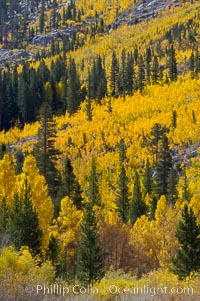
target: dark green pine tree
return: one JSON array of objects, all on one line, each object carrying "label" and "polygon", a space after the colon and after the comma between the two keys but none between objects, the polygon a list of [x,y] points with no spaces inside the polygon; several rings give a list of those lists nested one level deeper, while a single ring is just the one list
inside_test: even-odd
[{"label": "dark green pine tree", "polygon": [[169,52],[169,56],[167,64],[168,65],[169,73],[169,79],[172,81],[176,81],[177,79],[177,64],[175,54],[175,50],[173,45],[171,45]]},{"label": "dark green pine tree", "polygon": [[176,110],[173,110],[172,113],[172,128],[175,129],[177,125],[177,114]]},{"label": "dark green pine tree", "polygon": [[191,73],[191,78],[194,79],[195,69],[195,60],[194,53],[192,52],[190,57],[189,64],[190,62],[189,69]]},{"label": "dark green pine tree", "polygon": [[100,103],[101,99],[106,95],[107,89],[107,83],[105,69],[104,69],[102,64],[102,60],[101,56],[98,55],[93,61],[93,64],[91,70],[88,71],[88,98],[92,99],[90,100],[94,99],[98,102],[96,103]]},{"label": "dark green pine tree", "polygon": [[97,281],[100,281],[104,275],[104,271],[102,251],[99,234],[97,222],[93,209],[93,205],[90,203],[86,206],[85,210],[82,223],[81,228],[80,238],[78,246],[77,271],[77,276],[81,283],[86,284],[92,284]]},{"label": "dark green pine tree", "polygon": [[176,237],[180,245],[179,249],[177,250],[176,255],[173,259],[173,270],[175,274],[177,274],[180,279],[184,279],[185,277],[189,276],[191,272],[200,272],[200,228],[198,224],[195,216],[193,210],[188,208],[188,205],[185,205],[182,212],[182,216],[179,221],[176,233]]},{"label": "dark green pine tree", "polygon": [[56,163],[58,159],[59,151],[55,147],[56,131],[56,127],[55,123],[52,118],[51,110],[49,104],[44,103],[41,109],[40,114],[41,118],[40,122],[41,126],[38,132],[38,139],[37,143],[34,147],[33,153],[36,158],[38,167],[41,173],[45,178],[48,185],[48,189],[53,201],[55,205],[58,190],[59,180],[60,180],[59,173],[56,167]]},{"label": "dark green pine tree", "polygon": [[126,66],[127,62],[126,53],[125,49],[123,49],[121,55],[121,65],[119,71],[119,91],[121,95],[122,95],[124,100],[125,100],[126,96],[126,89],[127,79],[127,75],[126,70],[127,72]]},{"label": "dark green pine tree", "polygon": [[147,140],[149,140],[146,143],[150,150],[153,155],[153,160],[157,161],[159,153],[159,146],[160,142],[165,134],[166,133],[170,131],[164,126],[160,125],[162,124],[156,123],[153,127],[150,133],[150,135]]},{"label": "dark green pine tree", "polygon": [[44,30],[45,22],[45,2],[46,1],[42,0],[41,5],[39,20],[39,28],[41,34]]},{"label": "dark green pine tree", "polygon": [[86,109],[87,119],[88,121],[92,121],[92,103],[91,105],[92,99],[95,99],[96,93],[94,80],[94,76],[92,75],[92,71],[88,70],[88,80],[87,78],[88,85],[86,101]]},{"label": "dark green pine tree", "polygon": [[123,138],[121,138],[120,142],[118,148],[119,146],[119,153],[120,165],[122,165],[126,159],[126,146]]},{"label": "dark green pine tree", "polygon": [[188,185],[188,180],[185,169],[183,171],[183,193],[182,200],[190,201],[191,200],[191,196],[189,192]]},{"label": "dark green pine tree", "polygon": [[87,119],[88,121],[92,121],[92,102],[90,97],[86,97],[86,109]]},{"label": "dark green pine tree", "polygon": [[87,193],[88,198],[92,205],[97,205],[99,206],[101,202],[101,198],[99,190],[99,185],[97,169],[96,165],[96,161],[94,157],[92,159],[91,166],[91,170],[88,179],[88,183],[89,185]]},{"label": "dark green pine tree", "polygon": [[120,172],[118,182],[118,187],[117,191],[116,202],[117,209],[118,214],[124,223],[125,223],[128,221],[129,215],[129,199],[128,182],[129,182],[124,165],[124,161],[126,160],[126,148],[123,137],[120,141],[119,146],[119,154]]},{"label": "dark green pine tree", "polygon": [[40,62],[37,72],[37,76],[40,84],[43,85],[47,82],[50,76],[50,72],[43,59]]},{"label": "dark green pine tree", "polygon": [[148,192],[149,196],[152,192],[152,177],[151,170],[150,166],[149,159],[147,159],[144,173],[143,182],[145,192],[145,196]]},{"label": "dark green pine tree", "polygon": [[197,75],[200,71],[200,55],[198,49],[197,49],[195,53],[195,65],[196,69],[195,67],[195,72]]},{"label": "dark green pine tree", "polygon": [[111,92],[111,96],[115,97],[119,96],[119,64],[116,53],[117,52],[113,51],[112,56],[111,66],[110,83]]},{"label": "dark green pine tree", "polygon": [[25,157],[21,149],[17,150],[15,155],[16,161],[16,166],[15,170],[16,168],[16,173],[17,175],[21,173],[22,173],[23,165]]},{"label": "dark green pine tree", "polygon": [[128,222],[129,214],[129,197],[128,182],[129,182],[124,165],[125,164],[121,164],[120,167],[120,172],[118,182],[118,186],[116,200],[116,204],[117,208],[116,209],[118,214],[124,223],[126,223]]},{"label": "dark green pine tree", "polygon": [[136,171],[134,183],[134,187],[132,199],[130,205],[130,220],[132,224],[134,224],[138,218],[145,214],[146,214],[147,208],[142,198],[141,188],[140,183],[139,175]]},{"label": "dark green pine tree", "polygon": [[61,177],[61,182],[58,193],[58,199],[60,200],[66,196],[70,196],[69,197],[77,208],[79,211],[82,207],[82,202],[83,200],[81,194],[82,193],[80,185],[74,173],[71,161],[67,155],[64,162],[64,164],[63,169]]},{"label": "dark green pine tree", "polygon": [[8,221],[8,227],[9,243],[14,245],[18,251],[22,246],[28,246],[33,255],[37,255],[41,253],[42,231],[39,226],[39,222],[37,214],[32,204],[30,197],[30,189],[28,185],[27,180],[25,180],[24,187],[24,194],[22,198],[15,194],[13,205],[13,209],[10,210]]},{"label": "dark green pine tree", "polygon": [[96,57],[96,74],[95,79],[96,77],[96,83],[98,80],[98,82],[96,93],[96,97],[99,104],[101,100],[101,99],[106,96],[107,90],[107,85],[106,72],[104,67],[103,66],[102,59],[100,55]]},{"label": "dark green pine tree", "polygon": [[139,56],[138,67],[138,89],[142,92],[144,88],[145,82],[145,67],[143,57],[142,55]]},{"label": "dark green pine tree", "polygon": [[3,129],[7,130],[14,125],[19,116],[19,112],[17,104],[16,99],[14,96],[14,91],[12,85],[12,76],[10,72],[6,71],[2,75],[0,71],[0,129],[3,130]]},{"label": "dark green pine tree", "polygon": [[170,152],[168,139],[165,133],[161,141],[161,144],[159,156],[157,161],[155,164],[155,175],[154,190],[155,194],[157,197],[159,199],[161,195],[167,195],[168,178],[172,167],[172,158]]},{"label": "dark green pine tree", "polygon": [[6,154],[7,149],[6,145],[3,143],[0,145],[0,160],[2,160],[4,156],[5,152]]},{"label": "dark green pine tree", "polygon": [[159,66],[158,59],[157,55],[154,55],[152,65],[151,74],[152,82],[153,84],[157,84],[159,80],[159,73],[160,75]]},{"label": "dark green pine tree", "polygon": [[126,91],[128,95],[132,95],[133,91],[135,87],[134,86],[134,60],[133,55],[132,53],[128,53],[127,57],[126,66]]},{"label": "dark green pine tree", "polygon": [[155,218],[155,212],[157,207],[157,203],[158,201],[156,197],[154,195],[150,202],[149,207],[148,214],[149,220],[154,220]]},{"label": "dark green pine tree", "polygon": [[148,47],[146,50],[145,62],[146,78],[147,83],[150,83],[151,70],[150,66],[151,60],[151,49]]},{"label": "dark green pine tree", "polygon": [[32,82],[34,70],[30,68],[28,64],[27,63],[23,65],[22,72],[19,77],[18,80],[18,91],[17,96],[18,106],[20,110],[22,124],[29,122],[33,122],[35,119],[35,105],[34,101],[35,97],[35,90],[33,94],[32,94],[30,89],[32,85]]},{"label": "dark green pine tree", "polygon": [[196,111],[192,110],[192,121],[195,125],[197,123],[196,114],[195,116],[195,112]]},{"label": "dark green pine tree", "polygon": [[0,249],[4,246],[8,244],[8,236],[7,229],[9,213],[9,210],[7,206],[5,198],[3,198],[0,202]]},{"label": "dark green pine tree", "polygon": [[76,69],[76,65],[74,59],[70,58],[69,63],[68,74],[67,79],[68,77],[67,86],[67,109],[70,114],[71,115],[76,112],[80,105],[81,100],[80,93],[80,80]]},{"label": "dark green pine tree", "polygon": [[58,264],[59,247],[58,239],[52,234],[51,235],[49,241],[47,252],[47,258],[51,261],[53,266],[57,266]]},{"label": "dark green pine tree", "polygon": [[53,28],[58,28],[58,24],[57,9],[57,5],[58,7],[56,0],[53,0],[52,7],[51,20],[51,24]]},{"label": "dark green pine tree", "polygon": [[93,62],[93,66],[91,70],[88,70],[88,76],[87,80],[88,84],[87,93],[88,99],[90,99],[91,100],[96,98],[96,93],[97,89],[95,75],[96,77],[96,71],[95,62]]},{"label": "dark green pine tree", "polygon": [[173,168],[171,168],[171,169],[168,176],[167,191],[167,199],[168,203],[175,204],[176,201],[178,197],[177,185],[178,183],[178,176],[177,171]]}]

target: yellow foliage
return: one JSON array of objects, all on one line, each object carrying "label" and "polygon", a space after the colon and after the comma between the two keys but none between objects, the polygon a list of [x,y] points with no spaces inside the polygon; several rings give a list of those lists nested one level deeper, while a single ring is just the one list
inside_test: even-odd
[{"label": "yellow foliage", "polygon": [[14,197],[15,187],[15,179],[16,181],[15,168],[13,162],[11,158],[8,154],[5,154],[2,160],[0,160],[0,200],[2,200],[2,198],[5,198],[6,202],[9,207],[11,207],[12,201],[13,195]]},{"label": "yellow foliage", "polygon": [[60,248],[60,257],[64,256],[65,253],[67,248],[69,248],[67,253],[73,254],[74,252],[74,248],[69,245],[72,244],[70,245],[76,244],[77,240],[77,236],[82,218],[82,212],[76,209],[76,207],[73,203],[68,196],[61,200],[61,208],[60,213],[57,219],[53,221],[53,225],[49,228],[49,233],[51,236],[51,232],[58,239]]},{"label": "yellow foliage", "polygon": [[12,247],[8,247],[1,250],[0,259],[0,298],[5,299],[5,295],[7,300],[16,300],[20,297],[20,300],[25,300],[29,297],[32,290],[37,285],[41,283],[52,283],[55,277],[55,271],[51,264],[47,261],[41,264],[40,264],[34,259],[32,257],[28,249],[22,249],[20,252],[16,253]]}]

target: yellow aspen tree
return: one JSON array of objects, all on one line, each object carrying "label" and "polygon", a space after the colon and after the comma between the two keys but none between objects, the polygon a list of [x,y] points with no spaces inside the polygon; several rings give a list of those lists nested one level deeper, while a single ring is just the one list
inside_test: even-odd
[{"label": "yellow aspen tree", "polygon": [[190,204],[191,207],[193,211],[197,218],[197,221],[200,225],[200,194],[198,193],[199,194],[194,194],[191,199]]},{"label": "yellow aspen tree", "polygon": [[10,156],[7,154],[5,154],[3,158],[0,162],[0,199],[1,201],[4,197],[8,206],[11,207],[12,203],[12,199],[15,191],[15,181],[16,179],[15,168]]},{"label": "yellow aspen tree", "polygon": [[72,200],[67,196],[61,200],[61,209],[58,218],[54,220],[53,224],[50,228],[50,233],[54,235],[54,236],[58,238],[60,249],[60,257],[65,256],[66,252],[69,255],[73,256],[75,251],[74,248],[75,243],[76,245],[77,236],[79,229],[82,217],[82,211],[76,209],[76,206],[74,205]]},{"label": "yellow aspen tree", "polygon": [[174,209],[171,206],[167,205],[166,197],[162,195],[158,201],[157,206],[157,208],[155,212],[155,221],[153,221],[157,230],[159,237],[159,243],[158,247],[159,251],[158,257],[160,266],[168,267],[171,261],[171,259],[174,255],[176,250],[177,244],[176,245],[175,235],[178,219],[178,212]]},{"label": "yellow aspen tree", "polygon": [[134,246],[135,254],[134,252],[135,260],[138,264],[137,269],[142,272],[145,273],[149,271],[154,268],[158,268],[159,266],[159,234],[155,226],[154,222],[150,221],[149,221],[147,216],[144,215],[139,218],[136,221],[130,232],[130,244]]}]

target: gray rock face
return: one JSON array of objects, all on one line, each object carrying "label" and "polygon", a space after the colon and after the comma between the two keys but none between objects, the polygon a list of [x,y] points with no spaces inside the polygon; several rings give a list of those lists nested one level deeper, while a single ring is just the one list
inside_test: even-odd
[{"label": "gray rock face", "polygon": [[158,12],[173,7],[179,6],[179,0],[143,0],[139,2],[132,8],[130,8],[117,17],[115,21],[111,26],[111,30],[119,27],[125,24],[130,25],[135,24],[142,21],[146,19],[152,18],[156,16]]},{"label": "gray rock face", "polygon": [[35,55],[30,53],[27,53],[25,50],[21,49],[10,50],[8,49],[0,49],[0,69],[2,69],[5,65],[6,64],[10,66],[10,65],[15,64],[19,64],[23,63],[23,62],[28,60],[36,58],[35,57]]}]

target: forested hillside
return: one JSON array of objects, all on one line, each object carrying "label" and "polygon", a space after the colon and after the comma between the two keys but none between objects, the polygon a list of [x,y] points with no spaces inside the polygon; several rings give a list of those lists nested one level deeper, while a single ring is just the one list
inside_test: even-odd
[{"label": "forested hillside", "polygon": [[[152,300],[198,300],[200,279],[200,113],[200,5],[198,1],[166,1],[162,0],[124,1],[81,1],[8,1],[0,0],[0,237],[0,300],[45,300],[69,297],[76,301],[78,297],[87,300],[114,300],[119,294],[122,300]],[[144,288],[135,293],[134,287]]]}]

